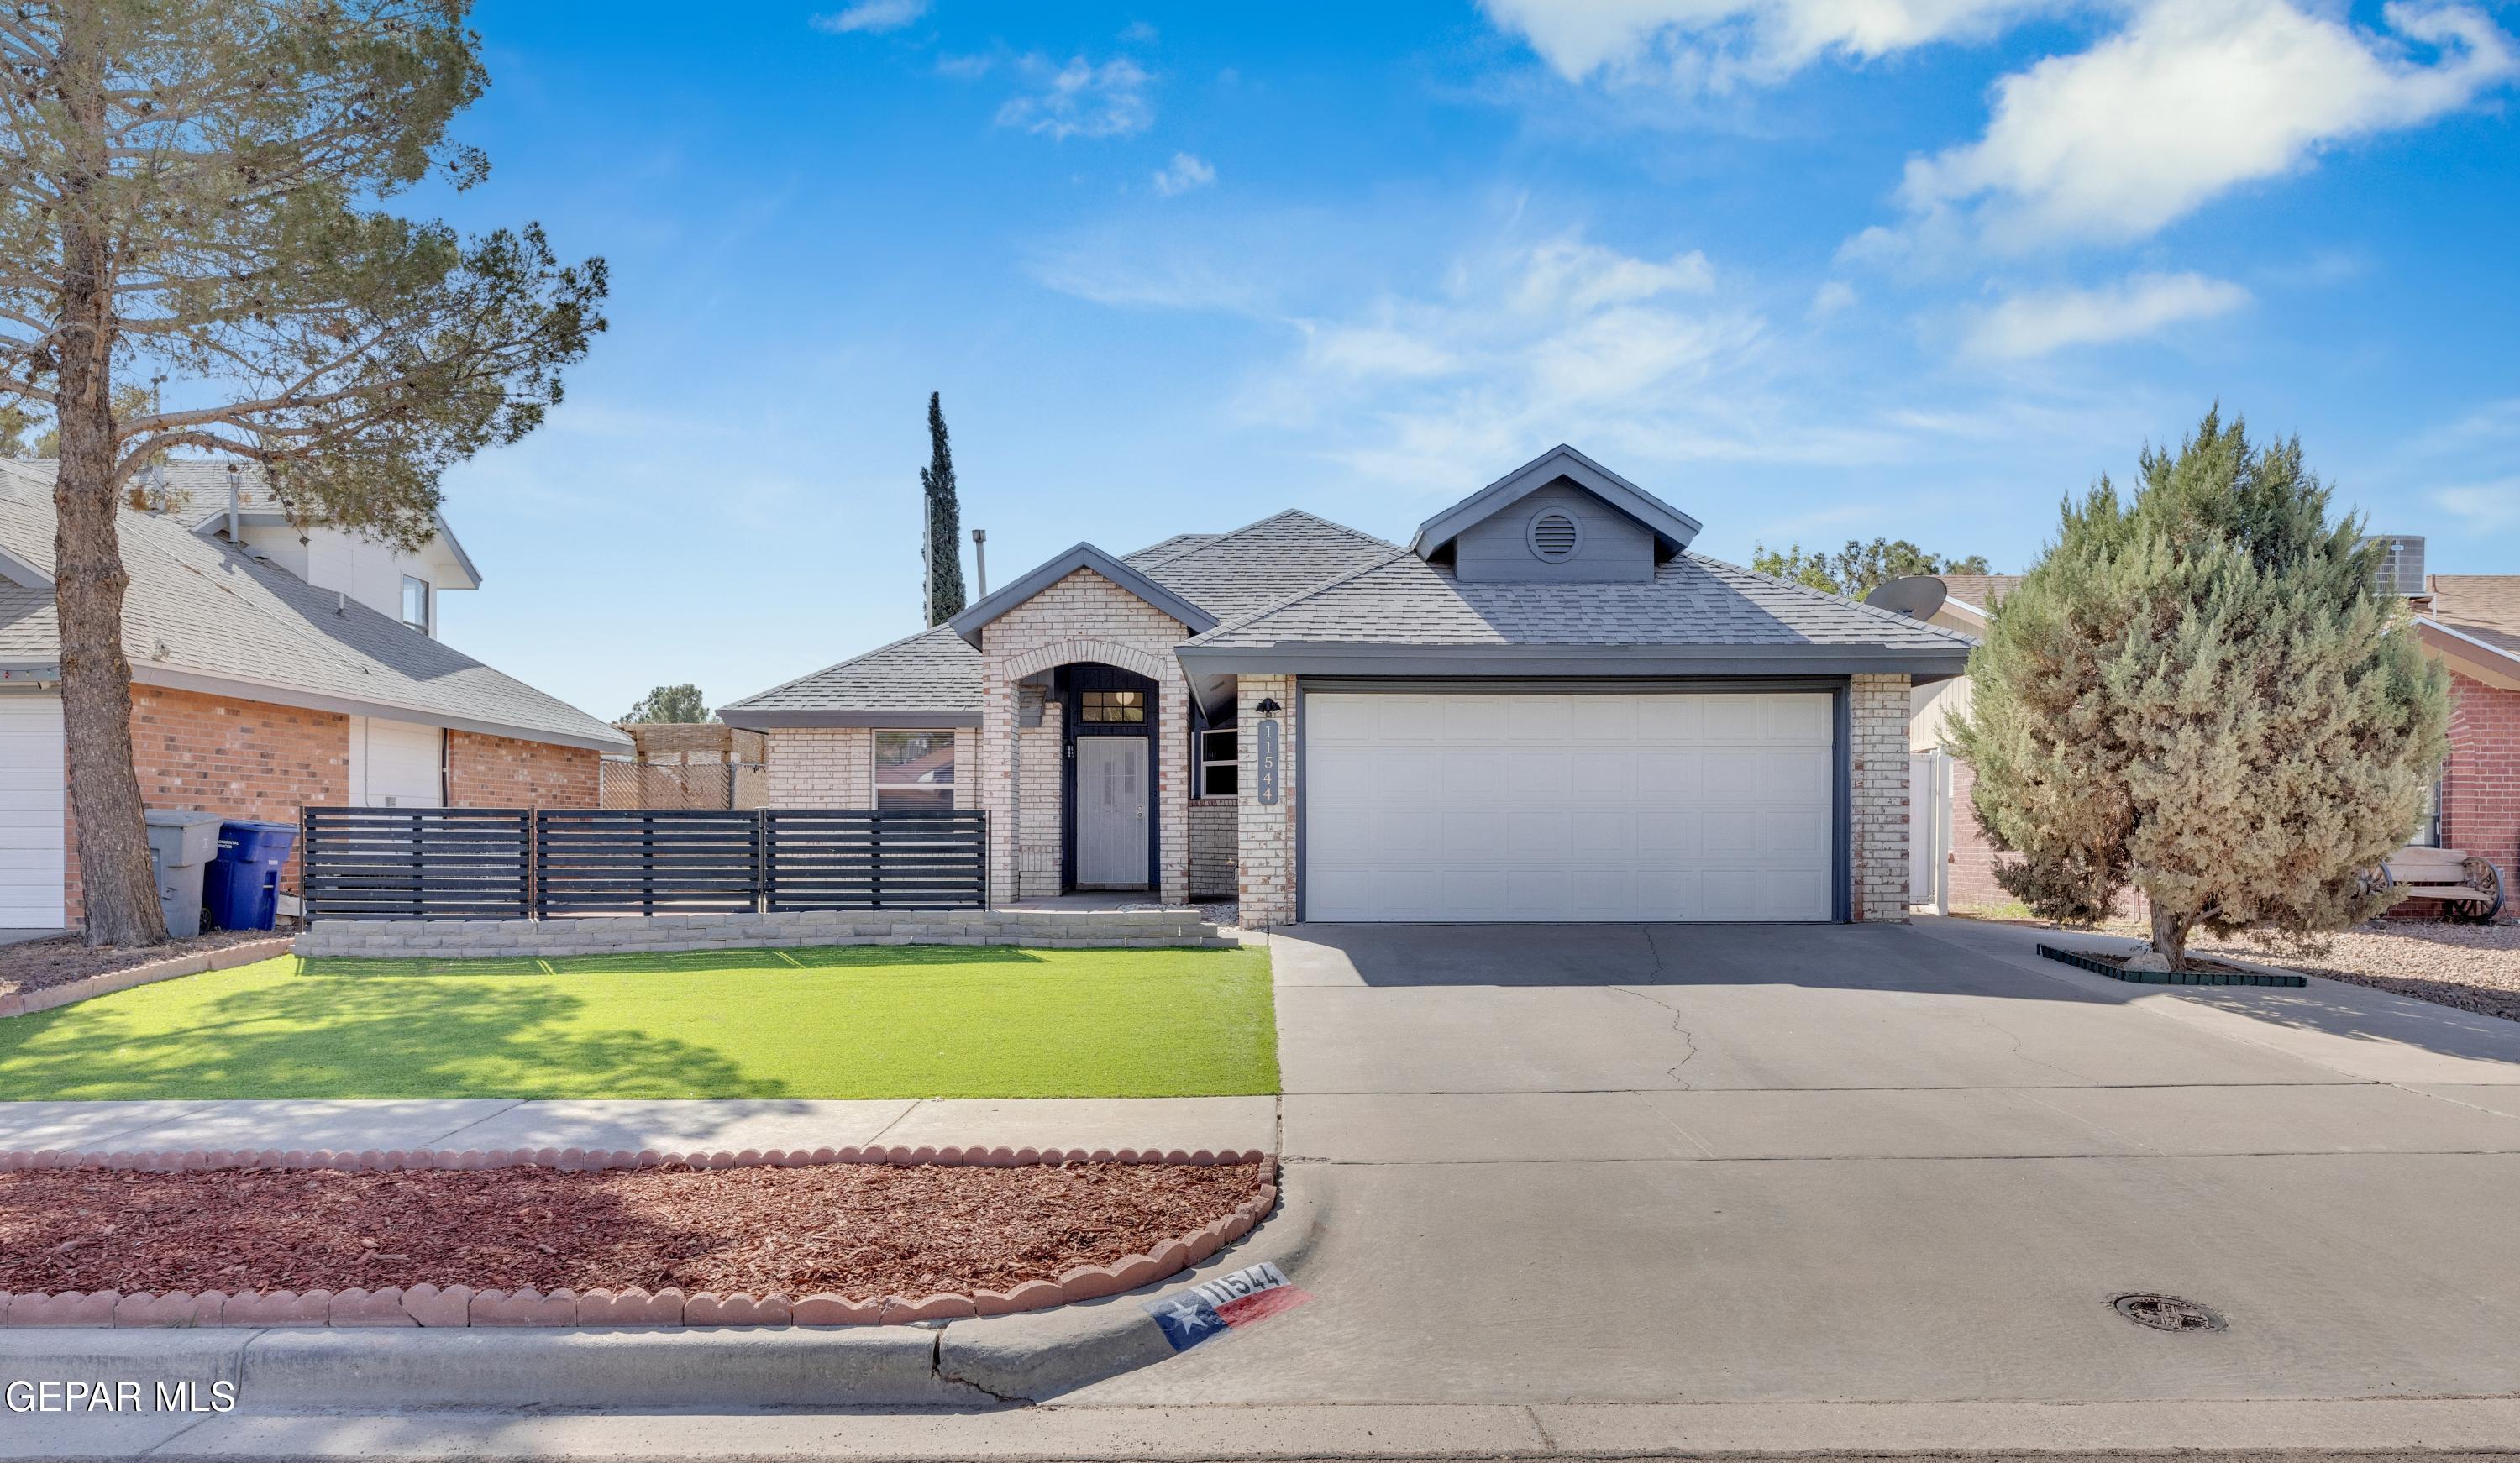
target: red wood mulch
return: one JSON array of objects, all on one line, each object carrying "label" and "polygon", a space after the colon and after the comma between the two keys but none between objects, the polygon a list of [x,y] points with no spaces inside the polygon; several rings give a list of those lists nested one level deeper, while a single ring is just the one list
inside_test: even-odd
[{"label": "red wood mulch", "polygon": [[864,1297],[994,1290],[1144,1252],[1228,1216],[1265,1182],[1260,1166],[1096,1165],[1003,1167],[832,1165],[793,1168],[355,1172],[245,1170],[162,1174],[52,1170],[0,1172],[0,1292],[334,1289],[466,1285],[476,1289],[634,1288]]}]

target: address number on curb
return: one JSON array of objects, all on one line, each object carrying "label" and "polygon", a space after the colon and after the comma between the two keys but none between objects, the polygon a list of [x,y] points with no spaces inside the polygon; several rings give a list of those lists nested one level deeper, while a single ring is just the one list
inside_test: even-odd
[{"label": "address number on curb", "polygon": [[1142,1308],[1154,1320],[1176,1352],[1238,1327],[1251,1324],[1299,1306],[1312,1297],[1294,1286],[1274,1264],[1262,1263],[1216,1278],[1170,1297],[1141,1303]]}]

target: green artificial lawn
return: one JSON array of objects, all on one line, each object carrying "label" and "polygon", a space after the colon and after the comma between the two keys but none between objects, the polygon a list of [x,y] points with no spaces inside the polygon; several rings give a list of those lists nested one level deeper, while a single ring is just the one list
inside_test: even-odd
[{"label": "green artificial lawn", "polygon": [[1268,955],[1262,950],[1030,950],[997,947],[836,947],[794,950],[495,960],[279,959],[148,986],[0,1023],[0,1099],[439,1098],[449,1097],[777,1098],[1151,1096],[1274,1093],[1279,1082]]}]

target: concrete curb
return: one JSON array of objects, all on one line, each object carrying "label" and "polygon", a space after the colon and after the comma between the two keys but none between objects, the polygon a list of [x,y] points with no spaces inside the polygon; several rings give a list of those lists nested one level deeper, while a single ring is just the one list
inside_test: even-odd
[{"label": "concrete curb", "polygon": [[1311,1254],[1323,1228],[1317,1204],[1295,1199],[1254,1240],[1230,1247],[1177,1279],[1057,1311],[934,1323],[828,1329],[793,1327],[624,1327],[608,1329],[59,1329],[0,1332],[0,1374],[29,1380],[132,1381],[156,1396],[161,1384],[191,1384],[193,1396],[206,1397],[223,1382],[236,1404],[254,1413],[431,1410],[834,1407],[971,1407],[1045,1399],[1173,1354],[1140,1302],[1263,1261],[1290,1269]]},{"label": "concrete curb", "polygon": [[229,969],[292,953],[293,936],[279,936],[272,939],[246,943],[204,953],[169,958],[94,976],[57,986],[0,998],[0,1019],[33,1014],[153,983],[209,971]]},{"label": "concrete curb", "polygon": [[1140,1303],[1180,1292],[1208,1278],[1266,1262],[1293,1275],[1318,1247],[1325,1225],[1320,1201],[1308,1193],[1297,1196],[1281,1187],[1281,1210],[1248,1242],[1228,1248],[1175,1279],[1090,1304],[1044,1311],[954,1322],[939,1334],[936,1363],[940,1377],[976,1388],[1005,1400],[1038,1402],[1168,1357],[1174,1351]]},{"label": "concrete curb", "polygon": [[1264,1152],[1065,1149],[878,1146],[679,1154],[581,1150],[208,1151],[110,1153],[13,1150],[0,1155],[0,1171],[54,1170],[190,1172],[224,1170],[479,1171],[526,1166],[572,1172],[656,1168],[709,1169],[839,1165],[1001,1167],[1103,1163],[1200,1166],[1250,1164],[1261,1170],[1259,1186],[1231,1215],[1106,1264],[1088,1264],[1002,1291],[875,1296],[686,1293],[680,1290],[475,1290],[467,1286],[258,1292],[184,1291],[0,1294],[0,1326],[11,1328],[416,1328],[688,1326],[872,1326],[1012,1314],[1102,1299],[1175,1276],[1239,1240],[1276,1208],[1278,1165]]}]

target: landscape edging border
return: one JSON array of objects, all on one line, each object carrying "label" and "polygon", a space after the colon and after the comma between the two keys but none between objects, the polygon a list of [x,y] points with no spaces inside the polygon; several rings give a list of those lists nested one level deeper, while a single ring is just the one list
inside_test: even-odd
[{"label": "landscape edging border", "polygon": [[834,1165],[1019,1167],[1092,1163],[1261,1166],[1263,1182],[1231,1216],[1110,1264],[1073,1267],[1054,1281],[1028,1280],[1007,1290],[854,1298],[827,1292],[803,1297],[638,1289],[474,1290],[466,1286],[258,1292],[117,1292],[0,1294],[0,1327],[497,1327],[858,1326],[1012,1314],[1111,1296],[1176,1276],[1243,1237],[1277,1206],[1277,1161],[1262,1150],[1051,1149],[918,1145],[672,1154],[650,1150],[240,1150],[95,1153],[21,1149],[0,1153],[0,1171],[78,1170],[172,1173],[222,1170],[477,1171],[525,1166],[571,1172],[678,1167],[703,1170]]},{"label": "landscape edging border", "polygon": [[171,957],[79,979],[56,986],[0,997],[0,1019],[29,1015],[164,980],[236,967],[292,953],[294,935],[277,935],[270,939],[241,943],[215,950]]},{"label": "landscape edging border", "polygon": [[2133,984],[2197,987],[2250,987],[2306,988],[2308,981],[2303,975],[2280,971],[2132,971],[2111,964],[2089,953],[2042,943],[2035,947],[2041,956],[2110,978]]}]

